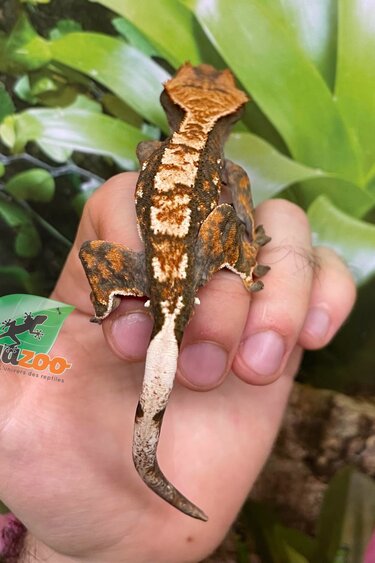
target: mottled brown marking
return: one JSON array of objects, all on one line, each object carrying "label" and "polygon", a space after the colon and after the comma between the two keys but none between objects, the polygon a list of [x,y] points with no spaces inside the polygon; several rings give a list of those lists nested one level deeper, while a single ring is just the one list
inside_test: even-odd
[{"label": "mottled brown marking", "polygon": [[92,291],[92,299],[96,314],[96,320],[104,319],[118,305],[119,301],[115,299],[115,295],[126,295],[143,296],[148,294],[147,280],[145,274],[144,253],[137,253],[119,244],[102,241],[90,241],[83,244],[80,251],[80,258],[85,269]]},{"label": "mottled brown marking", "polygon": [[[111,277],[111,271],[108,266],[107,263],[103,262],[101,262],[97,264],[98,271],[101,277],[104,278],[108,278],[110,275]],[[115,266],[113,269],[115,270]],[[119,270],[116,271],[120,271],[120,268]]]},{"label": "mottled brown marking", "polygon": [[136,412],[136,417],[138,418],[142,418],[144,416],[144,412],[140,403],[141,402],[138,402]]},{"label": "mottled brown marking", "polygon": [[93,250],[96,250],[101,249],[103,241],[99,240],[95,240],[90,242],[90,245]]},{"label": "mottled brown marking", "polygon": [[97,261],[95,257],[86,252],[82,253],[82,258],[85,260],[87,267],[91,269],[95,267]]},{"label": "mottled brown marking", "polygon": [[[205,514],[175,489],[159,469],[156,456],[163,415],[173,383],[177,364],[178,348],[185,328],[193,312],[196,292],[219,269],[227,267],[240,275],[246,288],[251,291],[262,288],[262,282],[254,280],[254,276],[263,275],[267,268],[256,263],[258,248],[269,240],[260,226],[255,229],[250,185],[245,171],[237,165],[222,159],[223,143],[248,96],[236,88],[234,78],[230,71],[218,71],[207,65],[192,66],[187,62],[166,85],[162,98],[172,130],[170,137],[161,142],[156,141],[140,143],[137,153],[142,167],[136,189],[136,206],[139,231],[145,245],[145,252],[136,253],[120,245],[99,241],[84,243],[80,256],[90,283],[97,322],[105,318],[118,303],[117,295],[147,295],[155,322],[153,335],[148,349],[142,393],[137,407],[133,445],[133,459],[138,472],[149,487],[173,506],[192,517],[207,520]],[[222,180],[227,185],[233,195],[233,206],[226,204],[218,205]],[[193,536],[187,536],[187,542],[193,541]]]},{"label": "mottled brown marking", "polygon": [[110,262],[112,267],[115,272],[120,272],[124,270],[125,265],[123,257],[119,252],[117,247],[113,245],[108,251],[106,255],[106,259]]},{"label": "mottled brown marking", "polygon": [[165,409],[162,409],[162,410],[156,413],[153,417],[154,422],[159,423],[163,418],[165,411]]},{"label": "mottled brown marking", "polygon": [[164,240],[160,240],[159,242],[154,241],[153,248],[154,254],[158,259],[160,263],[161,267],[163,271],[175,270],[181,262],[183,256],[186,252],[186,248],[184,244],[178,239],[169,238],[165,237]]},{"label": "mottled brown marking", "polygon": [[172,199],[169,201],[161,201],[159,200],[156,207],[157,211],[157,218],[161,223],[165,223],[179,225],[183,222],[186,216],[186,208],[188,208],[188,204],[180,203]]}]

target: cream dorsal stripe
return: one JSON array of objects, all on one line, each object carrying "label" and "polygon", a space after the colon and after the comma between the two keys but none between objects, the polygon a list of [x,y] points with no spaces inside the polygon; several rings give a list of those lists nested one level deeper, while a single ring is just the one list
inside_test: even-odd
[{"label": "cream dorsal stripe", "polygon": [[[107,317],[120,302],[119,295],[145,296],[148,309],[154,320],[153,334],[148,348],[142,390],[136,411],[133,440],[133,459],[136,470],[151,490],[182,512],[200,520],[207,520],[206,515],[174,487],[160,469],[156,455],[163,418],[176,373],[180,343],[197,301],[197,292],[220,268],[227,267],[240,276],[246,289],[257,292],[263,285],[259,278],[268,268],[257,264],[258,249],[269,240],[261,226],[255,226],[249,178],[241,167],[223,158],[223,146],[232,125],[240,117],[240,110],[248,100],[246,94],[237,88],[230,70],[218,70],[208,65],[193,67],[187,62],[164,86],[162,100],[172,132],[166,140],[140,143],[137,152],[141,168],[136,191],[136,209],[139,232],[144,244],[144,250],[136,252],[120,244],[103,241],[88,241],[81,247],[80,256],[90,283],[97,322]],[[184,460],[179,477],[193,494],[199,496],[199,476],[188,460]],[[233,204],[218,204],[223,180],[232,193]],[[173,440],[178,449],[183,448],[177,431],[173,434],[170,452],[174,450]]]}]

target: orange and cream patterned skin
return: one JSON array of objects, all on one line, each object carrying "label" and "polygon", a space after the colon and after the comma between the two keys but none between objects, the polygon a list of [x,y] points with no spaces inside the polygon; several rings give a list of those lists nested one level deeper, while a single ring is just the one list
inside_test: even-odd
[{"label": "orange and cream patterned skin", "polygon": [[[119,302],[118,296],[129,295],[146,296],[155,323],[147,353],[143,385],[136,413],[133,444],[133,458],[137,471],[148,486],[161,497],[184,513],[202,520],[207,520],[206,515],[186,498],[168,481],[159,468],[156,455],[162,421],[176,373],[179,348],[185,328],[193,313],[197,290],[208,281],[215,272],[226,267],[239,274],[248,290],[255,291],[263,287],[262,281],[254,279],[266,273],[268,267],[256,264],[258,249],[269,240],[261,226],[255,228],[253,221],[253,208],[249,180],[244,170],[223,158],[223,144],[232,124],[238,120],[248,97],[236,87],[230,70],[218,71],[208,65],[193,67],[187,63],[165,85],[161,99],[173,132],[164,142],[142,142],[136,151],[142,167],[136,187],[136,208],[140,235],[144,243],[144,251],[137,253],[121,245],[104,241],[85,242],[80,251],[80,256],[91,286],[97,323],[109,315]],[[232,190],[233,205],[218,203],[223,183]]]}]

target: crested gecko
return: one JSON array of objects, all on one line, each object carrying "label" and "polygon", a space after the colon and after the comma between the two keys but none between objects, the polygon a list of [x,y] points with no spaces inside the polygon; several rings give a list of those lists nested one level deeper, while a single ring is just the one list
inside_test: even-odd
[{"label": "crested gecko", "polygon": [[[157,494],[185,514],[205,521],[208,517],[172,485],[160,470],[156,456],[162,421],[176,373],[179,348],[185,328],[194,311],[197,290],[207,282],[215,272],[225,267],[240,275],[247,291],[261,290],[264,284],[258,279],[270,268],[256,263],[258,249],[270,240],[261,225],[255,228],[249,179],[243,168],[223,158],[223,144],[232,124],[238,120],[248,99],[245,93],[236,88],[233,76],[229,70],[219,71],[205,64],[194,67],[187,62],[165,83],[161,98],[172,132],[164,141],[145,141],[136,148],[141,167],[136,189],[135,201],[139,232],[144,244],[144,251],[136,252],[120,244],[100,240],[84,242],[80,251],[80,257],[91,287],[96,322],[102,322],[119,303],[119,296],[145,296],[154,320],[153,330],[147,352],[142,390],[136,411],[133,442],[133,458],[136,469],[146,484]],[[231,189],[233,204],[218,203],[223,184]]]}]

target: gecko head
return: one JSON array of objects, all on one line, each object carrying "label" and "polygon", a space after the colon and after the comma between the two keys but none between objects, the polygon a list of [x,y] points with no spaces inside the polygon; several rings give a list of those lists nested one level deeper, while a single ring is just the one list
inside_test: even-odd
[{"label": "gecko head", "polygon": [[175,104],[187,112],[195,113],[199,114],[202,118],[212,120],[234,113],[248,101],[247,95],[236,87],[234,77],[230,69],[218,70],[211,66],[206,64],[202,64],[197,66],[193,66],[189,63],[184,63],[177,72],[175,76],[165,83],[165,89],[174,104]]}]

